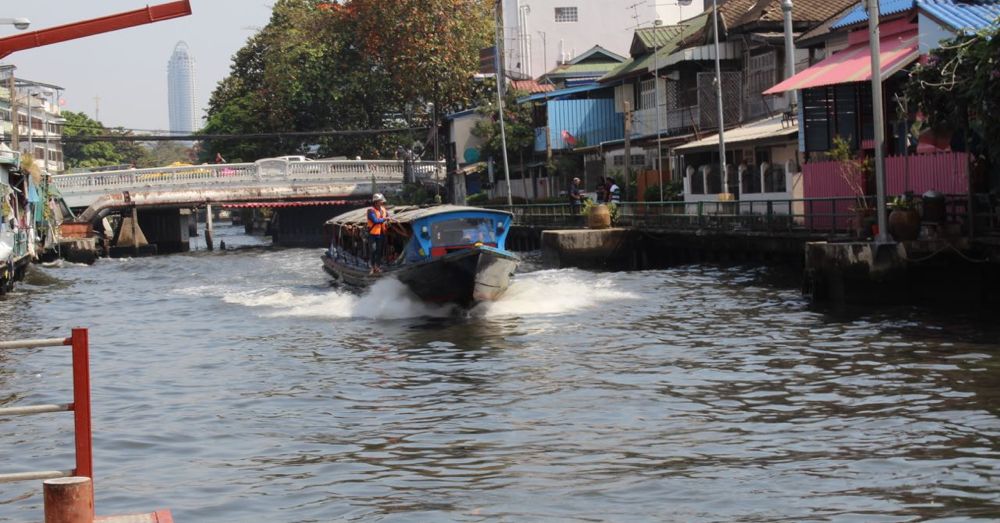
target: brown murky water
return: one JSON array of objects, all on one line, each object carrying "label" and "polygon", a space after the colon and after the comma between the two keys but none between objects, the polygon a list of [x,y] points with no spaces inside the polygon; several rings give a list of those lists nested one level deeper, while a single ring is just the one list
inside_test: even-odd
[{"label": "brown murky water", "polygon": [[[171,508],[177,521],[760,521],[991,521],[1000,516],[1000,327],[983,318],[902,310],[863,313],[844,320],[811,311],[795,291],[758,284],[762,269],[694,267],[663,271],[608,274],[525,269],[503,301],[461,317],[420,306],[387,281],[363,297],[330,288],[320,269],[318,251],[257,248],[43,269],[0,304],[1,338],[61,336],[75,325],[91,327],[96,493],[99,514]],[[0,472],[72,467],[70,415],[0,419]],[[68,401],[69,369],[67,354],[49,349],[0,354],[0,404],[17,405]],[[41,520],[41,483],[0,484],[0,521]],[[221,234],[230,246],[257,242],[226,228]]]}]

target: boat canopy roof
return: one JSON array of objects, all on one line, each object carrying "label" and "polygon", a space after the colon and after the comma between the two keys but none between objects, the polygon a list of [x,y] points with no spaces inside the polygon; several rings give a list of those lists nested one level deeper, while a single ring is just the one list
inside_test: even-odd
[{"label": "boat canopy roof", "polygon": [[[463,212],[472,212],[490,214],[498,214],[511,217],[511,213],[501,210],[467,206],[463,206],[446,204],[447,205],[423,206],[387,206],[393,219],[398,222],[412,222],[423,218],[445,214]],[[344,213],[327,221],[326,224],[332,225],[363,224],[367,222],[367,213],[369,206]]]}]

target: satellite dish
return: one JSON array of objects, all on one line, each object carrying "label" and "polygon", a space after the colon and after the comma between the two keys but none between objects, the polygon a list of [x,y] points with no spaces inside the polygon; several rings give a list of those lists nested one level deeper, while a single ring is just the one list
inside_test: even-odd
[{"label": "satellite dish", "polygon": [[678,3],[682,6],[687,6],[691,5],[693,0],[678,0]]}]

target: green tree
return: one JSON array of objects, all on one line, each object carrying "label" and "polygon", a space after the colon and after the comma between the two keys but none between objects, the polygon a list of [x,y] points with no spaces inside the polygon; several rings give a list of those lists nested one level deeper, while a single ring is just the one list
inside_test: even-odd
[{"label": "green tree", "polygon": [[[487,0],[347,0],[337,3],[308,0],[277,0],[269,23],[235,54],[229,76],[217,86],[209,102],[205,133],[242,134],[329,130],[358,130],[423,126],[429,123],[428,103],[435,103],[441,113],[466,106],[471,101],[472,77],[478,66],[478,49],[488,46],[491,30]],[[201,157],[208,160],[221,152],[229,161],[252,161],[261,157],[286,154],[300,150],[307,143],[319,143],[321,155],[391,157],[399,144],[410,143],[423,136],[405,133],[397,135],[344,135],[282,140],[214,140],[206,145]]]},{"label": "green tree", "polygon": [[150,167],[155,166],[166,166],[176,162],[192,163],[197,160],[191,147],[189,147],[180,142],[160,141],[156,143],[149,149],[148,154],[150,161]]},{"label": "green tree", "polygon": [[926,117],[926,123],[937,131],[957,133],[965,137],[972,152],[986,155],[994,165],[1000,164],[1000,142],[994,138],[1000,135],[1000,120],[994,117],[1000,113],[1000,54],[1000,26],[994,26],[974,34],[961,34],[952,39],[943,41],[939,47],[931,51],[926,62],[915,66],[905,87],[905,92],[911,108],[918,110]]},{"label": "green tree", "polygon": [[[98,142],[65,142],[63,149],[64,159],[67,169],[80,168],[89,168],[123,164],[124,157],[111,142],[102,141]],[[63,137],[108,135],[108,130],[100,123],[79,112],[64,111],[60,114],[67,120],[63,127]]]},{"label": "green tree", "polygon": [[[118,140],[113,143],[114,150],[122,158],[120,162],[138,168],[147,167],[154,167],[153,163],[149,154],[149,148],[141,142],[133,139],[131,140]],[[109,134],[124,137],[136,137],[133,132],[120,127],[109,130]]]}]

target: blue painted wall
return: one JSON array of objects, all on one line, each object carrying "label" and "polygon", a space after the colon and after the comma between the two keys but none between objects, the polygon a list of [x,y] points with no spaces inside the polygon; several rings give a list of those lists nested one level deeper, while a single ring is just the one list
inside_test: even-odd
[{"label": "blue painted wall", "polygon": [[[582,99],[580,100],[551,100],[547,102],[548,125],[552,150],[568,149],[561,132],[566,129],[576,139],[578,147],[597,145],[602,142],[623,139],[624,116],[615,112],[614,99]],[[544,128],[536,129],[535,152],[544,152],[546,148]]]}]

